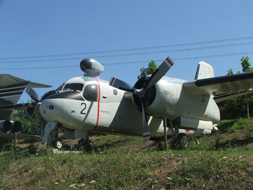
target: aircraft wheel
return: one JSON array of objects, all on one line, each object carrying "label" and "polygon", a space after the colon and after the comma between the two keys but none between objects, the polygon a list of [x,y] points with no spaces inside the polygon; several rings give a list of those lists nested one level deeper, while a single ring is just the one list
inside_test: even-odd
[{"label": "aircraft wheel", "polygon": [[180,149],[180,146],[178,138],[177,138],[170,144],[170,147],[172,150],[176,150]]},{"label": "aircraft wheel", "polygon": [[58,140],[55,140],[54,145],[55,148],[60,149],[63,147],[63,144],[61,140],[60,139],[56,139]]},{"label": "aircraft wheel", "polygon": [[184,134],[179,134],[179,142],[182,149],[186,149],[188,145],[188,139],[186,135]]}]

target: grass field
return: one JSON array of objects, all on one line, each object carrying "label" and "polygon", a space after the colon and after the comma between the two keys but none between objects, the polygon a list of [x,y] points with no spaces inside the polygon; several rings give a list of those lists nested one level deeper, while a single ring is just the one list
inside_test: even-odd
[{"label": "grass field", "polygon": [[36,143],[26,147],[26,145],[20,145],[15,155],[14,150],[6,151],[1,152],[0,161],[0,189],[253,189],[253,143],[251,122],[246,120],[231,121],[221,122],[220,131],[214,135],[198,138],[200,145],[191,140],[188,149],[184,150],[163,150],[163,143],[151,141],[143,141],[142,138],[116,135],[100,136],[91,137],[92,147],[90,151],[84,151],[80,154],[52,154],[49,148],[37,155],[33,154],[38,147],[43,148]]}]

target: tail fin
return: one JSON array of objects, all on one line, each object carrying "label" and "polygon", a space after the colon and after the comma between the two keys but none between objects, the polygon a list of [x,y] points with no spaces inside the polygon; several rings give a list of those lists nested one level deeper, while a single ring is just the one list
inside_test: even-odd
[{"label": "tail fin", "polygon": [[214,70],[212,66],[207,63],[203,61],[202,61],[200,62],[199,62],[195,77],[195,80],[200,79],[209,78],[214,77]]}]

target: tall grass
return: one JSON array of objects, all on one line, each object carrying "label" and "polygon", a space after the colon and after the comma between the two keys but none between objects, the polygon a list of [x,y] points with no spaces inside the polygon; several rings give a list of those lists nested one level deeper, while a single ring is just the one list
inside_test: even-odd
[{"label": "tall grass", "polygon": [[169,150],[167,151],[158,151],[142,153],[106,154],[68,154],[60,155],[48,153],[38,156],[33,156],[8,162],[1,159],[1,164],[5,165],[2,171],[0,184],[2,189],[93,189],[160,189],[178,188],[199,189],[205,188],[208,189],[217,189],[221,188],[232,189],[240,184],[242,188],[249,188],[253,187],[251,172],[253,166],[252,162],[247,161],[251,158],[252,151],[245,152],[232,152],[218,151],[214,152],[208,151],[198,151],[186,150],[182,151],[176,150]]},{"label": "tall grass", "polygon": [[[240,134],[241,130],[230,133],[227,128],[227,133],[222,132],[211,136],[205,136],[198,138],[200,145],[191,140],[188,150],[177,150],[157,151],[158,144],[148,141],[144,141],[140,138],[132,137],[125,137],[116,135],[96,137],[92,139],[92,149],[88,152],[84,152],[80,154],[52,154],[51,150],[47,149],[38,155],[31,154],[37,146],[32,146],[26,149],[19,149],[15,152],[11,151],[2,153],[0,157],[0,189],[253,189],[253,178],[252,174],[253,168],[252,149],[246,149],[242,146],[236,149],[233,140],[229,146],[230,136]],[[238,125],[242,126],[246,121],[237,120]],[[222,123],[224,125],[233,125],[232,121]],[[251,125],[246,123],[247,126]]]}]

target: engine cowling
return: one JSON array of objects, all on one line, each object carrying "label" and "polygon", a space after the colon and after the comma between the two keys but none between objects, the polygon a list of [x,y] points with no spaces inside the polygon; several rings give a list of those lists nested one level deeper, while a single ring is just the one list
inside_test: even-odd
[{"label": "engine cowling", "polygon": [[22,130],[22,124],[18,121],[14,121],[4,120],[6,121],[2,121],[0,124],[0,130],[5,133],[11,133],[9,132],[16,133],[20,133]]},{"label": "engine cowling", "polygon": [[[164,80],[160,80],[153,86],[147,90],[146,90],[145,94],[144,103],[145,109],[147,114],[154,116],[160,117],[164,117],[168,118],[167,111],[170,108],[173,101],[174,97],[173,91],[170,91],[170,89],[174,89],[174,87],[172,83],[168,83]],[[144,88],[143,87],[148,80],[148,78],[147,77],[143,77],[137,81],[134,87],[138,89]],[[140,99],[137,95],[133,94],[133,101],[137,109],[141,110],[141,104]],[[165,89],[165,84],[163,83],[166,83],[166,87]]]},{"label": "engine cowling", "polygon": [[[149,107],[154,102],[156,95],[156,88],[157,87],[153,86],[151,88],[146,91],[144,101],[144,105],[145,107]],[[148,80],[147,77],[143,77],[139,79],[134,86],[137,89],[139,89],[143,88]],[[133,93],[133,101],[136,107],[140,110],[141,110],[141,102],[139,96],[138,96]]]},{"label": "engine cowling", "polygon": [[22,130],[22,124],[18,121],[10,121],[12,125],[12,131],[11,129],[12,133],[20,133]]},{"label": "engine cowling", "polygon": [[11,132],[12,128],[12,123],[8,120],[4,120],[6,121],[2,121],[0,124],[0,130],[5,133],[7,133]]},{"label": "engine cowling", "polygon": [[[144,103],[146,114],[161,118],[175,119],[179,117],[183,117],[202,120],[211,121],[214,123],[220,122],[220,115],[219,109],[216,103],[213,99],[211,95],[197,95],[189,93],[183,89],[183,81],[167,77],[164,77],[149,89],[146,90],[144,98],[145,99]],[[147,77],[141,79],[135,84],[135,88],[140,89],[144,86],[148,79]],[[133,101],[136,107],[141,111],[140,104],[140,99],[137,95],[133,95]]]}]

